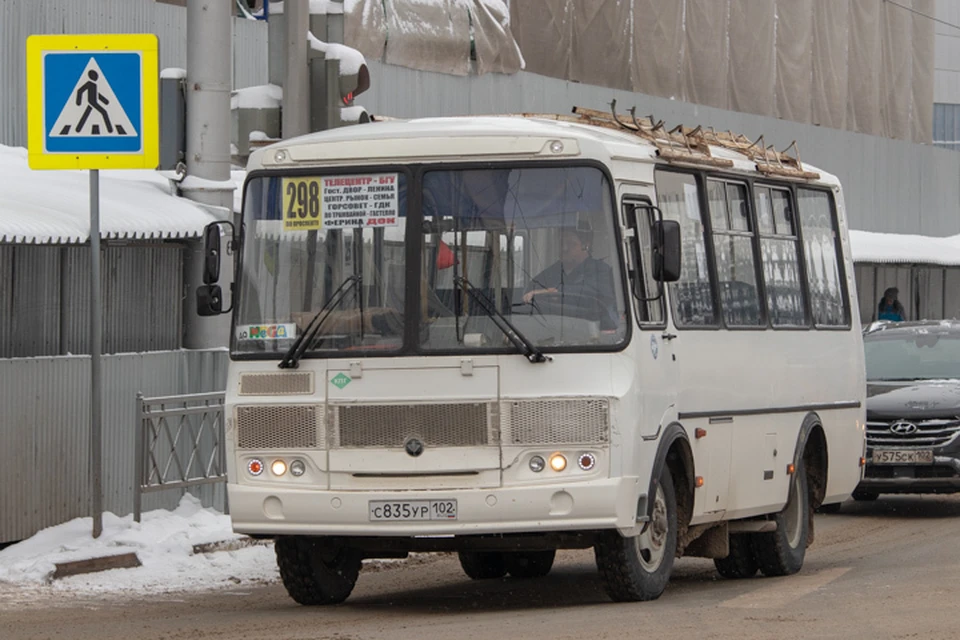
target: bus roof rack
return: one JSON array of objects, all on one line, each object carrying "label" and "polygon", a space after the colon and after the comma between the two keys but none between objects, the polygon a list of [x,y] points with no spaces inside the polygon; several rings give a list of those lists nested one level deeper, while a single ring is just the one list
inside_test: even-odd
[{"label": "bus roof rack", "polygon": [[[612,100],[609,112],[582,107],[573,107],[572,115],[523,113],[524,117],[549,119],[591,125],[616,130],[631,132],[655,145],[659,155],[669,162],[679,164],[705,165],[728,168],[733,166],[733,161],[714,157],[710,150],[711,145],[728,149],[743,154],[756,164],[758,172],[768,175],[815,181],[821,177],[819,173],[806,170],[802,164],[798,145],[794,140],[784,151],[777,151],[773,145],[766,146],[762,135],[755,142],[740,134],[735,134],[729,131],[719,132],[712,128],[678,126],[667,130],[662,120],[655,120],[654,116],[636,117],[636,107],[629,108],[629,121],[619,116],[616,110],[616,100]],[[792,148],[795,155],[788,154]]]}]

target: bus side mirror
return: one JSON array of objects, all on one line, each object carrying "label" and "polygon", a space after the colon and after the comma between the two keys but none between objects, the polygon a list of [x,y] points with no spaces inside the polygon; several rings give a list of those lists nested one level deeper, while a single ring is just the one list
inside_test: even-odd
[{"label": "bus side mirror", "polygon": [[219,223],[209,223],[204,230],[204,250],[203,281],[205,285],[212,285],[219,281],[220,276],[221,256],[221,232]]},{"label": "bus side mirror", "polygon": [[222,290],[220,286],[215,284],[208,284],[197,288],[196,292],[197,312],[198,315],[204,317],[219,315],[223,313],[222,302]]},{"label": "bus side mirror", "polygon": [[681,272],[681,238],[679,222],[671,220],[658,220],[653,223],[652,236],[653,277],[656,281],[665,283],[679,281]]}]

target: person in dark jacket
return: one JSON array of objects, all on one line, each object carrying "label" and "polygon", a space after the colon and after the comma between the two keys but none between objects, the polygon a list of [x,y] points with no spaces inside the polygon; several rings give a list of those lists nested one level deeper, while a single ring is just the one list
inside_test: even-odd
[{"label": "person in dark jacket", "polygon": [[877,319],[882,320],[899,322],[905,320],[905,313],[903,305],[898,301],[898,288],[892,287],[885,290],[884,295],[878,306],[878,314]]},{"label": "person in dark jacket", "polygon": [[598,314],[601,330],[608,331],[618,329],[620,318],[616,306],[613,272],[608,264],[591,256],[592,231],[585,228],[564,228],[561,238],[561,259],[535,276],[527,286],[523,298],[524,302],[534,304],[539,294],[557,294],[563,303],[563,295],[568,293],[570,306],[583,308],[585,303]]}]

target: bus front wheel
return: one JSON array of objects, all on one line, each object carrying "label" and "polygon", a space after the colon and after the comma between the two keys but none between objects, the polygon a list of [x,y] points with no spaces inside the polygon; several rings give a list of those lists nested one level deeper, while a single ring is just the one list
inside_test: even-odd
[{"label": "bus front wheel", "polygon": [[624,537],[616,530],[608,530],[600,533],[594,548],[596,561],[604,588],[611,599],[617,602],[654,600],[662,594],[669,580],[676,554],[678,521],[675,489],[669,470],[665,466],[655,487],[650,518],[638,536]]},{"label": "bus front wheel", "polygon": [[352,591],[357,581],[362,562],[362,556],[357,550],[327,543],[323,538],[284,536],[276,540],[275,547],[280,575],[285,588],[293,600],[302,605],[322,605],[337,604],[345,601]]},{"label": "bus front wheel", "polygon": [[502,578],[507,574],[507,564],[503,552],[483,552],[461,551],[458,555],[461,566],[465,574],[473,580],[482,580]]}]

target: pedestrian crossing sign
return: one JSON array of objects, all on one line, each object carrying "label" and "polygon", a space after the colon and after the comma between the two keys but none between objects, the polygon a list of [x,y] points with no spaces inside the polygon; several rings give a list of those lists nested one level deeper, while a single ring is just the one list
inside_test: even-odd
[{"label": "pedestrian crossing sign", "polygon": [[158,42],[155,35],[147,34],[97,35],[34,35],[27,38],[28,154],[30,168],[36,169],[116,169],[155,168],[159,162],[158,65]]}]

